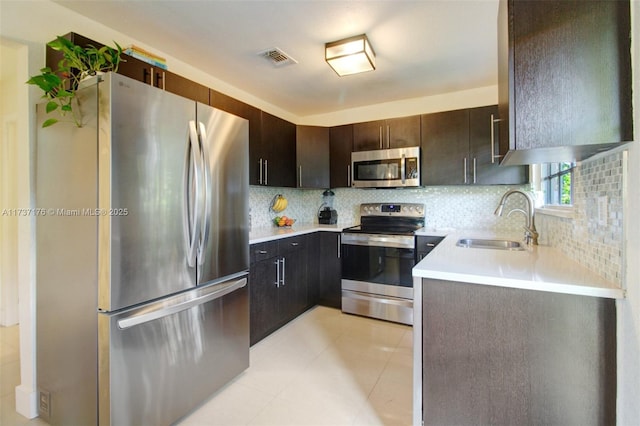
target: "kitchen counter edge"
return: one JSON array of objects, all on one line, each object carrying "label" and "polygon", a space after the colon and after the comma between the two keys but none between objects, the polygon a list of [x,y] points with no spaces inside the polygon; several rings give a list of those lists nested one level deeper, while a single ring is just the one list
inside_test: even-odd
[{"label": "kitchen counter edge", "polygon": [[523,289],[606,298],[621,299],[625,298],[625,291],[552,247],[540,245],[525,251],[513,251],[459,247],[455,245],[459,238],[502,238],[519,241],[519,235],[502,235],[490,232],[449,232],[422,230],[415,235],[424,235],[445,236],[444,240],[428,255],[413,268],[413,277],[419,279],[424,278],[484,285]]},{"label": "kitchen counter edge", "polygon": [[353,225],[331,225],[309,224],[294,224],[294,226],[289,228],[285,227],[280,228],[274,227],[264,227],[252,229],[249,234],[249,244],[255,244],[290,237],[322,231],[331,232],[342,232],[342,230]]}]

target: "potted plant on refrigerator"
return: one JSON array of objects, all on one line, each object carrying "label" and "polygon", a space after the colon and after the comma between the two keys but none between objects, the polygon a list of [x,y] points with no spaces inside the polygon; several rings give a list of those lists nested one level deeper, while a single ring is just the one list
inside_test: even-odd
[{"label": "potted plant on refrigerator", "polygon": [[[58,110],[63,117],[70,116],[73,123],[79,127],[83,126],[81,118],[74,108],[75,98],[75,92],[79,87],[81,80],[109,71],[116,71],[121,61],[122,48],[114,41],[115,47],[104,46],[100,48],[90,45],[80,47],[64,37],[58,36],[46,45],[62,53],[62,58],[59,62],[56,71],[48,67],[40,69],[40,74],[32,76],[26,83],[38,86],[44,93],[43,98],[47,99],[46,110],[48,114]],[[58,122],[58,118],[49,118],[43,123],[42,127],[48,127]]]}]

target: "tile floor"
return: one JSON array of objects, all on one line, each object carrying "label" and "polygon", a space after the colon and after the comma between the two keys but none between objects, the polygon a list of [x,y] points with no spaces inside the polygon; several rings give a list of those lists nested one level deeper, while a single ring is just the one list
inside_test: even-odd
[{"label": "tile floor", "polygon": [[[412,327],[344,314],[338,310],[324,307],[315,307],[251,348],[251,367],[179,422],[179,426],[236,425],[269,425],[278,426],[327,425],[411,425],[412,415]],[[1,398],[0,425],[19,425],[28,423],[27,419],[14,412],[14,388],[19,380],[19,360],[17,356],[17,326],[1,330],[2,345]],[[45,423],[34,418],[40,425]]]}]

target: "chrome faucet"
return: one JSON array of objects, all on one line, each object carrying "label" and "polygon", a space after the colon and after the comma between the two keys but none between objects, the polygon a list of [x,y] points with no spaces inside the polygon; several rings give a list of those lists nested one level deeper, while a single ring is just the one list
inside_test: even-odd
[{"label": "chrome faucet", "polygon": [[525,237],[524,239],[527,245],[533,244],[534,245],[538,245],[538,233],[535,226],[534,209],[534,203],[531,195],[520,190],[508,190],[502,197],[499,204],[494,213],[496,216],[502,216],[502,212],[507,198],[513,194],[518,193],[525,197],[527,204],[527,213],[521,209],[512,209],[508,214],[509,217],[513,212],[519,212],[525,215],[527,222],[525,228]]}]

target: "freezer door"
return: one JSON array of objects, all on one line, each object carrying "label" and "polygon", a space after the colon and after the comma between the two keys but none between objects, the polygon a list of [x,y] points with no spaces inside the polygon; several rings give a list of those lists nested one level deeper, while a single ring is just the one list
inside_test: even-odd
[{"label": "freezer door", "polygon": [[199,287],[194,290],[118,314],[98,313],[99,336],[99,425],[168,425],[175,422],[249,366],[249,322],[247,276],[241,275],[225,281]]},{"label": "freezer door", "polygon": [[197,192],[193,159],[200,160],[199,153],[188,149],[191,144],[190,122],[194,124],[196,107],[194,102],[117,74],[109,73],[101,84],[98,165],[99,187],[98,201],[99,243],[98,251],[99,267],[99,308],[104,311],[113,311],[194,287],[196,278],[195,259],[190,266],[187,259],[189,248],[186,236],[194,225],[193,212],[187,207],[196,205],[198,200],[193,197]]},{"label": "freezer door", "polygon": [[202,104],[197,104],[197,113],[198,131],[201,137],[204,173],[204,216],[201,247],[198,252],[198,283],[202,284],[230,274],[248,270],[249,266],[249,257],[248,194],[249,190],[248,147],[248,120]]}]

